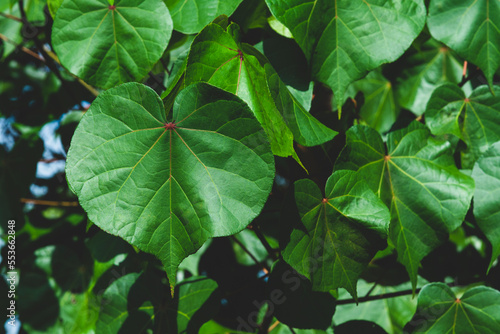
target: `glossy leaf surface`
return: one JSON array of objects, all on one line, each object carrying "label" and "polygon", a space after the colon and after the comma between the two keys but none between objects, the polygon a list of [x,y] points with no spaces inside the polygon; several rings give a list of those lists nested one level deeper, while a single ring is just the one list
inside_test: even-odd
[{"label": "glossy leaf surface", "polygon": [[474,287],[466,291],[459,299],[455,294],[445,283],[432,283],[423,287],[418,297],[418,304],[416,314],[405,329],[411,333],[455,333],[459,334],[478,333],[498,333],[500,329],[500,292],[491,288],[483,286]]},{"label": "glossy leaf surface", "polygon": [[[317,1],[297,0],[265,0],[274,16],[290,29],[294,37],[308,59],[314,78],[330,86],[334,92],[335,97],[343,97],[348,85],[358,79],[362,78],[367,72],[384,63],[393,61],[403,54],[424,27],[426,11],[423,1],[401,1],[375,0],[335,1],[321,0]],[[338,100],[337,104],[342,106],[342,101]]]},{"label": "glossy leaf surface", "polygon": [[198,33],[201,30],[214,19],[220,15],[224,14],[228,16],[234,12],[242,0],[164,0],[170,11],[174,25],[174,29],[183,33],[188,34]]},{"label": "glossy leaf surface", "polygon": [[342,287],[349,291],[352,296],[356,297],[356,283],[360,275],[382,244],[380,237],[386,236],[389,219],[389,212],[382,202],[378,199],[361,178],[351,171],[337,171],[328,179],[324,196],[315,183],[309,179],[300,180],[295,183],[295,197],[303,225],[297,227],[293,230],[288,244],[283,252],[283,259],[297,271],[311,280],[313,290],[326,291]]},{"label": "glossy leaf surface", "polygon": [[479,226],[492,245],[492,256],[490,264],[490,269],[495,260],[500,256],[500,197],[499,193],[500,185],[500,142],[496,142],[481,156],[475,165],[472,174],[476,184],[476,188],[474,196],[474,216]]},{"label": "glossy leaf surface", "polygon": [[429,7],[428,27],[430,32],[434,38],[444,43],[459,54],[462,57],[480,67],[483,71],[490,86],[493,86],[493,77],[495,73],[500,67],[500,3],[493,0],[463,0],[458,2],[454,0],[431,0]]},{"label": "glossy leaf surface", "polygon": [[428,104],[426,115],[426,121],[433,134],[437,135],[446,134],[452,134],[457,136],[463,140],[468,146],[467,155],[467,160],[462,162],[464,168],[472,168],[472,165],[487,148],[493,143],[500,140],[500,86],[493,86],[494,96],[487,86],[481,86],[475,89],[467,99],[462,89],[455,85],[449,84],[442,86],[435,90]]},{"label": "glossy leaf surface", "polygon": [[364,126],[355,126],[347,131],[347,144],[336,163],[336,168],[356,170],[361,177],[365,179],[373,191],[387,204],[391,212],[390,237],[398,253],[398,260],[407,267],[414,289],[417,282],[417,276],[420,260],[447,238],[447,234],[451,232],[461,225],[469,206],[474,188],[474,183],[471,178],[459,172],[455,166],[449,142],[441,142],[431,137],[428,128],[414,121],[409,127],[389,134],[387,141],[387,152],[381,137],[375,130]]},{"label": "glossy leaf surface", "polygon": [[167,122],[161,99],[151,89],[137,83],[128,83],[107,91],[99,96],[82,119],[73,138],[67,161],[67,178],[91,221],[109,233],[119,236],[144,251],[154,254],[163,262],[172,287],[175,283],[176,268],[183,259],[194,252],[210,237],[234,234],[248,225],[260,212],[270,191],[274,175],[274,160],[262,129],[245,103],[233,95],[212,86],[202,83],[187,87],[176,97],[173,113],[175,123]]},{"label": "glossy leaf surface", "polygon": [[[265,57],[254,48],[248,45],[241,45],[237,39],[238,30],[237,26],[233,24],[224,29],[224,23],[219,24],[213,23],[202,30],[193,42],[188,60],[185,80],[186,86],[193,82],[204,81],[228,91],[242,98],[250,107],[265,130],[270,142],[273,153],[279,156],[294,156],[293,139],[305,145],[317,145],[331,139],[336,133],[320,123],[308,113],[293,99],[288,90],[282,83],[277,76],[270,78],[274,95],[271,94],[266,75],[272,76],[276,74]],[[279,108],[275,103],[280,103]]]},{"label": "glossy leaf surface", "polygon": [[170,15],[164,3],[160,0],[116,0],[112,7],[107,0],[75,0],[63,2],[58,9],[54,22],[52,37],[53,46],[63,66],[67,68],[70,72],[92,85],[107,89],[126,82],[140,80],[148,73],[161,56],[166,48],[172,32],[172,23]]}]

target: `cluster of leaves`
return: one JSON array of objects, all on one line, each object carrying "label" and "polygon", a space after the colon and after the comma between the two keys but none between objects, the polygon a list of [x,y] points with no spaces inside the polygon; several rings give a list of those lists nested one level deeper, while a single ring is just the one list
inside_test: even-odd
[{"label": "cluster of leaves", "polygon": [[[1,4],[0,121],[0,217],[3,236],[8,219],[16,219],[16,269],[19,274],[17,309],[23,332],[80,333],[403,333],[500,333],[500,196],[500,84],[500,3],[491,0],[461,1],[318,0],[313,2],[301,0],[13,0]],[[2,274],[11,270],[2,259]],[[2,258],[7,259],[7,247],[2,247]]]}]

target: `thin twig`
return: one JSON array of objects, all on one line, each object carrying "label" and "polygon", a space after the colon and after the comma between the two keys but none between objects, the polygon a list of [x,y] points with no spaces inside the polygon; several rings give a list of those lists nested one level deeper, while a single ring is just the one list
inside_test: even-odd
[{"label": "thin twig", "polygon": [[25,203],[39,205],[47,206],[60,207],[76,207],[80,204],[76,201],[54,201],[40,200],[34,199],[22,198],[21,197],[20,202]]},{"label": "thin twig", "polygon": [[57,161],[66,160],[66,158],[62,157],[60,158],[45,159],[41,159],[37,162],[47,163],[51,163]]},{"label": "thin twig", "polygon": [[0,16],[2,16],[6,18],[11,19],[15,21],[19,22],[23,23],[22,22],[21,18],[19,18],[15,16],[9,14],[3,13],[0,12]]},{"label": "thin twig", "polygon": [[263,266],[266,271],[269,272],[270,270],[267,266],[259,261],[258,260],[246,247],[243,243],[234,236],[231,236],[231,239],[235,242],[242,248],[245,253],[249,255],[254,262],[259,266]]},{"label": "thin twig", "polygon": [[276,321],[269,327],[268,332],[269,333],[277,327],[280,323],[278,320]]},{"label": "thin twig", "polygon": [[[338,300],[335,305],[341,305],[359,303],[377,300],[392,298],[413,294],[413,290],[411,289],[407,289],[409,290],[405,290],[389,293],[385,293],[378,295],[372,296],[368,296],[360,298],[357,301],[353,299]],[[421,288],[419,288],[415,290],[415,294],[418,294],[420,292]]]},{"label": "thin twig", "polygon": [[278,256],[276,255],[277,251],[273,248],[271,246],[268,242],[265,237],[262,233],[257,225],[249,225],[247,228],[254,231],[256,235],[265,248],[266,250],[273,259],[273,260],[277,260]]},{"label": "thin twig", "polygon": [[158,80],[160,79],[155,76],[157,75],[154,75],[151,71],[148,73],[150,78],[152,78],[155,83],[159,85],[162,89],[164,92],[167,88],[164,85],[162,81]]},{"label": "thin twig", "polygon": [[29,49],[21,45],[10,39],[6,36],[2,34],[0,34],[0,39],[17,47],[18,48],[22,51],[39,60],[43,62],[45,62],[45,60],[36,53]]},{"label": "thin twig", "polygon": [[370,296],[370,295],[378,284],[375,282],[371,288],[369,290],[364,297],[365,298],[369,296]]},{"label": "thin twig", "polygon": [[[62,88],[74,99],[72,100],[78,101],[74,95],[72,90],[64,84],[67,82],[62,76],[60,72],[58,67],[58,63],[47,53],[46,49],[40,39],[38,39],[38,32],[32,38],[35,45],[38,50],[42,55],[45,60],[45,64],[54,74],[60,80],[62,84]],[[18,0],[19,7],[23,26],[31,31],[35,31],[42,28],[35,28],[28,20],[24,8],[24,0]],[[79,101],[80,106],[83,110],[83,106],[81,105],[81,101]]]},{"label": "thin twig", "polygon": [[[92,94],[97,97],[99,95],[99,91],[98,91],[93,87],[88,84],[80,78],[76,76],[68,71],[69,74],[74,78],[79,81],[79,83],[83,86]],[[52,58],[58,65],[62,66],[56,54],[50,50],[44,47],[44,50],[50,58]]]}]

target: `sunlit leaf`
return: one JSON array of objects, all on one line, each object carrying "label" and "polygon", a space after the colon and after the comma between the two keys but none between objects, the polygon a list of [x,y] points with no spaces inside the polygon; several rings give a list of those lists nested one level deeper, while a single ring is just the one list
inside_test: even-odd
[{"label": "sunlit leaf", "polygon": [[184,258],[193,253],[210,237],[234,234],[247,226],[260,212],[270,191],[274,175],[273,157],[262,129],[245,103],[235,96],[212,86],[202,83],[189,86],[178,95],[175,101],[172,122],[167,121],[162,102],[153,90],[137,83],[128,83],[102,93],[83,117],[75,133],[68,155],[66,171],[69,183],[93,222],[107,232],[121,237],[141,250],[155,254],[163,263],[173,287],[177,268]]},{"label": "sunlit leaf", "polygon": [[426,12],[423,0],[411,1],[370,0],[338,1],[321,0],[317,1],[301,0],[266,0],[271,11],[276,18],[289,28],[294,37],[304,52],[311,66],[313,78],[325,83],[331,87],[340,107],[343,103],[342,98],[349,84],[363,77],[367,72],[384,63],[391,62],[401,56],[424,27]]},{"label": "sunlit leaf", "polygon": [[53,23],[52,42],[55,50],[62,64],[72,73],[78,76],[92,85],[104,88],[110,88],[125,82],[140,80],[149,72],[162,55],[166,48],[172,32],[172,23],[169,12],[162,0],[116,0],[112,6],[105,0],[75,0],[62,2]]},{"label": "sunlit leaf", "polygon": [[461,225],[469,207],[475,184],[471,178],[459,172],[454,163],[450,143],[439,141],[430,136],[429,129],[417,122],[413,122],[408,128],[389,133],[386,149],[381,137],[374,129],[362,126],[354,126],[347,131],[347,143],[336,163],[336,168],[356,170],[359,174],[388,206],[391,212],[390,237],[398,253],[398,260],[407,268],[414,289],[416,287],[418,270],[421,260],[443,241],[447,239],[448,234]]},{"label": "sunlit leaf", "polygon": [[492,0],[464,0],[458,2],[454,0],[431,0],[429,7],[428,27],[430,32],[434,38],[444,43],[459,54],[462,57],[480,67],[483,71],[490,86],[493,86],[493,77],[495,73],[500,67],[500,2]]},{"label": "sunlit leaf", "polygon": [[432,283],[423,287],[418,297],[418,305],[416,313],[414,317],[408,324],[404,331],[411,333],[455,333],[459,334],[478,333],[486,333],[492,334],[500,332],[500,292],[491,288],[483,286],[474,287],[466,291],[460,298],[444,283]]}]

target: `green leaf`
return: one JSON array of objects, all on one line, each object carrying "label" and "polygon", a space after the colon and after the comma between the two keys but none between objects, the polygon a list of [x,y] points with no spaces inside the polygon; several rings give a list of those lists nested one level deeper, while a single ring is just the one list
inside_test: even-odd
[{"label": "green leaf", "polygon": [[365,102],[360,111],[360,116],[363,122],[382,133],[389,131],[396,120],[399,113],[399,109],[394,100],[394,94],[391,82],[384,77],[380,71],[371,71],[365,78],[353,83],[354,88],[356,91],[360,91],[364,93]]},{"label": "green leaf", "polygon": [[287,87],[281,80],[276,72],[270,64],[265,64],[264,68],[266,72],[268,84],[273,98],[277,108],[283,116],[294,137],[295,141],[301,145],[306,146],[315,146],[320,145],[334,138],[338,133],[332,130],[324,125],[306,111],[293,95]]},{"label": "green leaf", "polygon": [[[15,43],[20,44],[23,40],[21,33],[22,23],[0,15],[0,32],[11,41]],[[5,58],[10,54],[16,49],[15,45],[6,41],[2,41],[4,51],[3,52],[1,60]],[[19,8],[17,5],[11,9],[6,8],[5,13],[3,10],[2,13],[12,15],[20,18]]]},{"label": "green leaf", "polygon": [[432,283],[423,287],[418,297],[418,305],[416,313],[412,321],[404,329],[410,333],[454,333],[458,334],[479,333],[500,333],[500,292],[491,288],[483,286],[478,286],[466,291],[461,298],[457,297],[450,287],[443,283]]},{"label": "green leaf", "polygon": [[400,57],[418,35],[424,26],[426,15],[426,9],[423,0],[409,1],[370,0],[338,1],[321,0],[317,1],[299,0],[266,0],[273,15],[289,29],[304,52],[311,66],[313,78],[330,86],[333,91],[339,106],[343,104],[342,98],[350,83],[362,78],[369,71],[384,63],[391,62]]},{"label": "green leaf", "polygon": [[[253,258],[249,256],[247,252],[240,245],[240,244],[244,246],[254,257],[258,262],[264,262],[269,256],[268,252],[254,232],[249,230],[250,229],[246,229],[233,236],[238,242],[232,240],[232,244],[236,260],[239,264],[247,266],[252,266],[257,265]],[[278,243],[270,238],[266,238],[267,242],[271,241],[272,246]]]},{"label": "green leaf", "polygon": [[450,143],[439,141],[430,136],[429,129],[417,122],[412,122],[408,128],[389,133],[387,141],[387,154],[381,136],[373,129],[363,126],[355,126],[347,131],[347,144],[337,160],[335,168],[356,170],[391,210],[390,237],[398,253],[398,260],[405,265],[414,289],[416,286],[418,269],[421,259],[447,238],[448,234],[460,226],[469,207],[475,184],[471,178],[459,172],[453,160]]},{"label": "green leaf", "polygon": [[230,16],[236,9],[243,0],[164,0],[170,11],[174,25],[174,29],[185,34],[190,34],[197,33],[201,30],[215,18],[223,14]]},{"label": "green leaf", "polygon": [[62,65],[74,74],[92,85],[107,89],[128,81],[137,81],[143,78],[160,58],[166,48],[172,32],[172,22],[167,8],[161,0],[115,0],[114,7],[109,5],[107,0],[75,0],[64,1],[58,10],[54,22],[52,36],[52,43]]},{"label": "green leaf", "polygon": [[167,122],[162,102],[153,90],[140,84],[128,83],[102,93],[84,115],[73,137],[67,160],[67,178],[71,187],[78,196],[81,205],[87,212],[90,220],[107,232],[121,237],[141,250],[154,254],[163,262],[171,285],[175,285],[175,273],[180,262],[198,249],[210,237],[234,234],[246,227],[260,212],[271,189],[274,175],[274,160],[268,143],[259,124],[245,103],[235,96],[212,86],[202,83],[189,86],[178,94],[173,109],[173,119],[177,123]]},{"label": "green leaf", "polygon": [[[265,130],[270,142],[273,153],[279,156],[294,156],[293,141],[294,137],[300,143],[307,145],[317,145],[331,139],[336,133],[323,125],[311,116],[295,101],[281,81],[268,61],[259,51],[247,44],[240,45],[234,37],[237,26],[231,24],[225,31],[221,25],[213,23],[209,25],[200,32],[193,42],[189,56],[185,78],[185,84],[201,81],[207,82],[239,96],[248,104]],[[273,85],[271,89],[274,94],[270,91],[269,83]],[[270,83],[266,80],[270,76],[275,76],[269,78]]]},{"label": "green leaf", "polygon": [[[28,325],[34,329],[44,331],[49,327],[55,323],[59,315],[60,309],[59,302],[54,291],[51,287],[47,276],[42,270],[34,268],[22,273],[19,277],[19,284],[16,288],[16,313],[18,312],[20,318],[23,322],[23,326]],[[41,300],[44,303],[42,309],[40,305]]]},{"label": "green leaf", "polygon": [[217,291],[218,286],[216,282],[205,277],[192,277],[183,281],[177,286],[175,295],[179,297],[174,309],[168,309],[176,313],[177,323],[177,333],[198,333],[202,325],[217,314],[220,303],[220,297]]},{"label": "green leaf", "polygon": [[295,197],[303,225],[295,227],[291,234],[290,241],[283,252],[283,259],[297,271],[311,280],[313,290],[327,291],[341,287],[345,288],[356,299],[356,283],[360,275],[379,248],[384,248],[380,236],[386,236],[390,217],[387,209],[381,201],[377,198],[361,178],[351,171],[337,171],[327,180],[325,197],[314,182],[308,179],[300,180],[295,183]]},{"label": "green leaf", "polygon": [[267,58],[272,66],[279,76],[282,81],[287,87],[295,98],[303,106],[306,111],[310,111],[311,107],[313,92],[313,85],[311,78],[310,70],[305,57],[298,44],[293,39],[285,38],[279,36],[266,39],[253,46],[258,50]]},{"label": "green leaf", "polygon": [[252,334],[254,333],[243,331],[236,331],[236,330],[225,327],[219,324],[213,320],[210,320],[210,321],[204,324],[200,329],[199,334],[218,334],[222,333],[241,334]]},{"label": "green leaf", "polygon": [[241,49],[228,30],[224,30],[220,25],[213,23],[203,29],[194,40],[190,51],[185,78],[186,85],[196,82],[203,81],[214,85],[238,96],[248,104],[265,130],[270,142],[273,154],[286,157],[294,154],[293,143],[293,135],[275,105],[268,88],[265,71],[257,59],[253,56],[244,54]]},{"label": "green leaf", "polygon": [[464,93],[458,86],[451,84],[446,84],[435,90],[428,104],[426,114],[426,122],[434,135],[451,134],[458,136],[467,144],[468,148],[465,153],[467,159],[463,159],[462,164],[462,168],[472,168],[473,164],[486,149],[493,143],[500,140],[500,86],[493,86],[494,96],[487,86],[481,86],[475,89],[467,99]]},{"label": "green leaf", "polygon": [[500,212],[500,198],[498,195],[498,189],[500,189],[500,142],[496,142],[482,155],[476,163],[472,172],[472,176],[474,179],[476,186],[474,197],[474,216],[480,228],[491,243],[493,248],[491,261],[488,270],[490,269],[494,262],[500,255],[500,226],[499,222]]},{"label": "green leaf", "polygon": [[500,2],[491,0],[469,0],[463,1],[459,4],[454,0],[431,0],[429,7],[428,26],[430,32],[434,38],[444,43],[459,54],[462,57],[480,67],[483,71],[491,88],[492,87],[494,74],[500,67]]},{"label": "green leaf", "polygon": [[152,329],[155,316],[154,311],[154,307],[150,299],[153,290],[158,296],[161,289],[159,281],[148,280],[149,276],[142,276],[138,273],[132,273],[121,277],[115,281],[107,288],[102,297],[105,302],[102,307],[96,325],[96,332],[106,334],[129,333],[145,333],[147,329]]},{"label": "green leaf", "polygon": [[63,1],[64,0],[47,0],[47,5],[52,18],[55,18],[57,11],[61,5]]},{"label": "green leaf", "polygon": [[437,41],[430,39],[422,45],[418,52],[413,54],[405,60],[403,70],[396,86],[396,99],[401,106],[411,111],[418,116],[422,115],[426,109],[426,106],[434,90],[439,86],[447,82],[458,84],[462,80],[463,65],[456,56],[454,52]]}]

